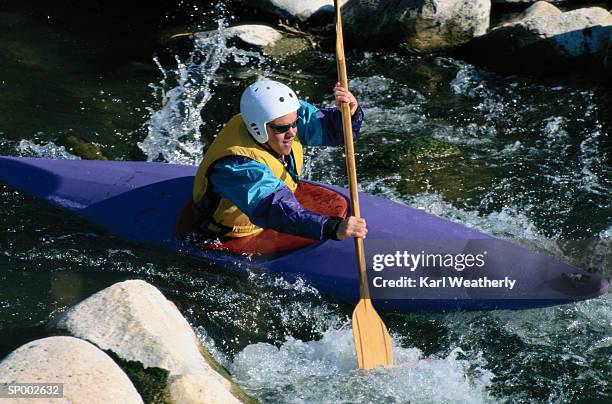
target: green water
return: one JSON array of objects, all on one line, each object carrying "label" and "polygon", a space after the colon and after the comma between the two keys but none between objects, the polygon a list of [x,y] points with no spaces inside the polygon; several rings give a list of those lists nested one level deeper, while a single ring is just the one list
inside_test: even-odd
[{"label": "green water", "polygon": [[[587,402],[611,400],[612,306],[609,296],[581,303],[538,310],[441,314],[383,315],[393,337],[396,367],[365,375],[355,370],[349,318],[352,308],[328,299],[307,285],[256,275],[244,279],[225,275],[219,268],[121,241],[3,186],[0,210],[0,358],[27,341],[47,334],[45,324],[72,304],[113,283],[130,278],[146,279],[176,303],[205,343],[251,394],[266,402]],[[600,80],[582,77],[537,81],[496,75],[447,57],[420,57],[355,51],[348,54],[350,83],[368,117],[357,146],[361,187],[365,191],[403,202],[505,239],[509,239],[605,275],[611,274],[609,241],[612,234],[612,180],[610,102]],[[237,110],[240,90],[259,74],[283,80],[316,104],[330,104],[335,74],[334,55],[316,50],[279,63],[256,53],[242,53],[221,41],[217,45],[165,42],[170,33],[217,25],[222,15],[229,21],[233,10],[212,5],[196,11],[191,3],[113,5],[64,1],[51,5],[28,1],[10,1],[0,9],[0,153],[68,158],[89,153],[110,159],[155,160],[196,164],[215,131]],[[367,164],[393,142],[418,135],[449,143],[461,152],[433,159],[419,158],[395,170]],[[343,185],[347,183],[341,149],[308,150],[306,176],[313,179]],[[174,54],[183,62],[177,69]]]}]

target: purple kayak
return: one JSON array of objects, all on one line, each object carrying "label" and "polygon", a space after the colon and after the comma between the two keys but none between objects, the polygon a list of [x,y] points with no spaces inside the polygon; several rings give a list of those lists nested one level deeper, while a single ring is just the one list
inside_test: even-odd
[{"label": "purple kayak", "polygon": [[[359,197],[362,214],[367,220],[369,231],[365,244],[370,287],[374,303],[378,310],[395,312],[518,309],[549,306],[593,298],[608,293],[608,281],[597,275],[463,226],[396,202],[363,193]],[[203,250],[187,244],[175,236],[175,226],[179,213],[191,196],[196,167],[146,162],[63,160],[9,157],[0,157],[0,182],[85,219],[125,240],[162,248],[214,263],[238,274],[244,274],[248,268],[256,268],[289,280],[301,278],[324,294],[343,302],[356,303],[359,297],[359,287],[353,240],[323,241],[290,251],[246,257],[221,251]],[[347,197],[347,189],[319,184]]]}]

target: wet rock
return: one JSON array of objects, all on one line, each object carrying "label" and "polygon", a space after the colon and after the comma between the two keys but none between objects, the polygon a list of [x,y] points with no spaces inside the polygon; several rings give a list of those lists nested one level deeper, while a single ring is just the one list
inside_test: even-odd
[{"label": "wet rock", "polygon": [[478,189],[487,189],[490,185],[493,175],[487,167],[477,160],[464,156],[462,152],[458,146],[426,136],[416,136],[412,138],[386,144],[373,153],[365,153],[361,164],[369,168],[379,176],[385,172],[392,172],[400,178],[388,184],[396,188],[401,195],[417,195],[426,192],[431,192],[442,195],[445,200],[464,200],[477,197]]},{"label": "wet rock", "polygon": [[0,38],[0,60],[4,58],[22,65],[44,68],[45,66],[45,60],[36,50],[27,44],[5,38]]},{"label": "wet rock", "polygon": [[263,25],[241,25],[228,28],[227,32],[230,37],[236,38],[247,44],[260,47],[264,47],[271,46],[275,43],[283,38],[283,35],[275,29],[271,27]]},{"label": "wet rock", "polygon": [[295,36],[286,36],[271,46],[268,46],[263,49],[264,54],[280,59],[299,54],[308,50],[312,50],[314,42],[305,37]]},{"label": "wet rock", "polygon": [[457,146],[428,137],[411,137],[411,138],[388,144],[384,146],[369,156],[364,163],[367,167],[386,170],[396,170],[424,159],[435,159],[461,155],[461,151]]},{"label": "wet rock", "polygon": [[424,193],[433,193],[441,195],[447,201],[473,200],[482,197],[479,190],[490,188],[494,179],[491,172],[480,161],[460,156],[453,155],[443,159],[427,159],[417,160],[413,164],[403,167],[398,171],[401,179],[396,185],[397,191],[403,195],[416,195]]},{"label": "wet rock", "polygon": [[75,135],[64,135],[57,140],[56,144],[64,147],[66,150],[72,154],[88,160],[106,160],[108,159],[101,150],[99,146],[88,142]]},{"label": "wet rock", "polygon": [[234,42],[239,46],[243,46],[262,48],[273,45],[280,40],[283,36],[280,32],[273,28],[265,25],[243,25],[239,26],[224,28],[221,30],[215,30],[184,34],[181,36],[191,35],[196,42],[204,44],[221,41]]},{"label": "wet rock", "polygon": [[[243,0],[243,2],[251,6],[271,13],[283,18],[287,18],[304,22],[315,16],[326,15],[333,15],[334,11],[334,4],[333,0]],[[340,7],[349,0],[339,0]]]},{"label": "wet rock", "polygon": [[[194,402],[239,402],[238,397],[243,400],[249,399],[230,379],[228,374],[205,351],[188,323],[181,315],[175,305],[164,297],[159,290],[144,281],[132,280],[119,283],[101,291],[70,309],[57,321],[57,327],[66,330],[75,336],[92,342],[102,349],[111,351],[124,361],[140,362],[146,368],[160,368],[168,371],[168,391],[171,400],[178,402],[189,402],[184,397],[195,397]],[[171,394],[180,394],[176,398]],[[179,400],[180,396],[187,401]]]},{"label": "wet rock", "polygon": [[472,62],[483,64],[504,73],[513,73],[542,74],[564,68],[593,59],[593,55],[601,51],[607,38],[612,37],[612,14],[603,8],[591,7],[549,16],[529,18],[493,29],[485,35],[474,39],[460,51],[461,55]]},{"label": "wet rock", "polygon": [[[63,399],[53,400],[57,402],[81,402],[106,404],[111,403],[142,403],[143,401],[130,380],[110,357],[90,343],[76,338],[63,336],[46,338],[33,341],[22,346],[13,352],[0,363],[0,380],[4,383],[63,383]],[[29,402],[26,398],[15,402]],[[54,402],[49,399],[44,399],[43,402]]]},{"label": "wet rock", "polygon": [[377,49],[383,47],[399,47],[414,53],[426,53],[449,49],[462,44],[477,36],[484,34],[489,26],[490,0],[408,0],[391,2],[382,0],[352,0],[342,10],[344,29],[348,42],[357,45]]},{"label": "wet rock", "polygon": [[[296,54],[312,48],[314,41],[313,37],[300,31],[294,30],[291,32],[282,32],[265,25],[240,25],[224,29],[221,34],[229,41],[237,42],[239,46],[256,47],[262,49],[264,53],[276,57],[283,57]],[[219,31],[215,30],[193,34],[196,40],[203,41],[215,40],[219,35]]]},{"label": "wet rock", "polygon": [[445,76],[443,71],[439,67],[426,62],[417,62],[414,66],[414,70],[411,72],[415,85],[421,87],[421,91],[425,91],[429,95],[436,93],[447,86],[445,81],[449,79]]}]

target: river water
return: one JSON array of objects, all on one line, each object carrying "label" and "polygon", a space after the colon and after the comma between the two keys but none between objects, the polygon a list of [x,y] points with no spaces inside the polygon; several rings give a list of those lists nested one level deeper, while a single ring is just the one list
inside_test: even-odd
[{"label": "river water", "polygon": [[[113,283],[132,278],[146,279],[176,303],[203,341],[249,393],[264,402],[552,402],[611,400],[612,302],[609,296],[570,305],[535,310],[434,314],[392,314],[383,316],[392,336],[396,366],[367,373],[356,371],[350,324],[351,307],[328,299],[307,284],[259,275],[236,278],[211,265],[121,241],[3,185],[0,208],[0,358],[26,341],[46,335],[45,324],[72,304]],[[612,234],[612,176],[609,101],[597,81],[580,78],[536,80],[500,76],[455,59],[440,56],[414,57],[398,54],[355,51],[347,54],[351,87],[367,117],[357,147],[361,190],[399,201],[603,274],[610,277],[610,238]],[[76,6],[68,12],[58,6],[22,1],[0,11],[0,153],[10,155],[79,158],[78,143],[111,159],[163,161],[196,165],[216,131],[237,110],[241,89],[260,75],[284,81],[316,105],[331,105],[336,72],[333,55],[317,49],[281,62],[228,44],[222,27],[232,20],[232,11],[214,5],[203,11],[179,2],[180,13],[147,12],[133,19],[122,12],[92,4]],[[399,170],[386,171],[368,166],[369,158],[386,145],[417,134],[454,144],[462,154],[444,158],[418,161]],[[347,186],[342,149],[308,149],[305,171],[309,179]],[[222,28],[217,36],[161,51],[158,38],[168,27],[182,25],[188,15],[186,30]]]}]

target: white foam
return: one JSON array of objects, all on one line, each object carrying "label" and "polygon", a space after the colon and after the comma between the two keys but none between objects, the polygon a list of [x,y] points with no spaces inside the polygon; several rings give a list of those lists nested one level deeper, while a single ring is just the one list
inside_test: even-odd
[{"label": "white foam", "polygon": [[205,348],[213,357],[216,361],[220,363],[223,367],[228,368],[231,366],[231,361],[228,355],[225,354],[222,350],[208,334],[205,327],[200,325],[198,326],[191,324],[197,337]]},{"label": "white foam", "polygon": [[514,143],[508,144],[501,150],[502,155],[503,154],[511,154],[516,152],[522,149],[523,145],[520,141],[515,141]]},{"label": "white foam", "polygon": [[[495,317],[499,320],[499,324],[509,333],[516,335],[526,342],[530,344],[551,346],[557,344],[556,340],[562,335],[579,328],[586,328],[584,332],[606,334],[612,322],[612,299],[608,296],[601,297],[573,304],[518,312],[508,311],[491,312],[491,316]],[[598,342],[603,346],[610,341],[604,338]]]},{"label": "white foam", "polygon": [[432,128],[431,135],[433,138],[453,144],[467,146],[478,146],[482,147],[492,143],[491,137],[495,135],[496,131],[493,126],[485,125],[478,125],[474,123],[470,123],[465,127],[461,127],[440,123],[436,127]]},{"label": "white foam", "polygon": [[426,119],[423,110],[423,104],[427,101],[425,97],[417,91],[384,76],[376,75],[367,77],[355,77],[349,83],[351,90],[360,101],[361,106],[367,118],[364,124],[364,129],[368,132],[407,132],[417,127],[425,125]]},{"label": "white foam", "polygon": [[81,158],[72,154],[67,151],[64,146],[59,146],[52,142],[51,141],[43,145],[36,144],[29,140],[23,139],[15,147],[16,151],[22,156],[47,158],[58,159],[80,160]]},{"label": "white foam", "polygon": [[544,120],[545,126],[542,133],[549,138],[564,141],[568,138],[568,134],[564,127],[567,125],[567,118],[560,116],[554,116],[548,118]]},{"label": "white foam", "polygon": [[345,170],[345,166],[338,162],[343,159],[341,148],[327,147],[308,147],[304,149],[304,165],[302,173],[303,178],[312,180],[325,182],[331,184],[339,185],[345,182],[346,175]]},{"label": "white foam", "polygon": [[426,193],[413,196],[406,196],[406,201],[410,206],[421,209],[433,214],[465,225],[479,230],[496,237],[506,239],[520,238],[531,239],[540,239],[542,236],[532,221],[525,215],[517,211],[515,207],[507,206],[503,207],[501,211],[496,212],[492,212],[486,215],[482,215],[477,211],[468,211],[457,208],[450,204],[444,201],[442,195]]},{"label": "white foam", "polygon": [[495,401],[486,392],[494,374],[476,364],[477,370],[471,370],[475,364],[457,358],[462,350],[456,349],[443,358],[423,357],[422,352],[415,348],[402,348],[393,340],[394,367],[388,368],[379,368],[369,372],[357,370],[352,331],[346,328],[325,331],[321,340],[306,342],[290,337],[278,347],[265,343],[250,344],[235,357],[230,368],[236,380],[252,394],[263,401],[277,401],[298,403],[321,402],[385,402],[391,398],[396,402],[466,402],[477,403]]},{"label": "white foam", "polygon": [[599,235],[599,238],[604,239],[612,239],[612,224],[609,225],[611,226],[607,229],[601,231]]},{"label": "white foam", "polygon": [[[596,171],[596,167],[601,161],[600,157],[602,154],[599,148],[599,138],[601,135],[601,131],[593,131],[580,143],[580,149],[579,160],[581,164],[580,174],[583,187],[586,191],[599,195],[604,195],[612,197],[612,191],[601,184],[602,180]],[[603,176],[606,174],[612,174],[612,170],[606,167],[602,168]]]}]

